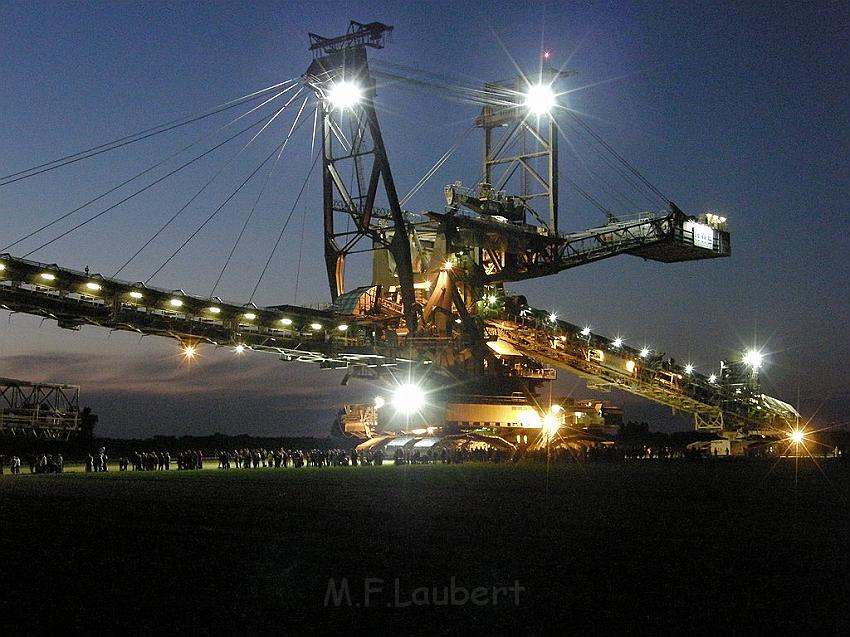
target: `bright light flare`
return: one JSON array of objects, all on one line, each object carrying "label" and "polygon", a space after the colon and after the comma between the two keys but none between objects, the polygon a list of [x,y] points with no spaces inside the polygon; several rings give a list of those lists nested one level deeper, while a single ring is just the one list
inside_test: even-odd
[{"label": "bright light flare", "polygon": [[546,438],[549,439],[553,438],[558,432],[560,425],[559,419],[551,413],[544,416],[542,423],[543,425],[543,431]]},{"label": "bright light flare", "polygon": [[344,80],[332,84],[327,94],[327,98],[333,107],[340,110],[350,108],[359,103],[362,97],[362,92],[359,86],[350,81]]},{"label": "bright light flare", "polygon": [[556,104],[556,97],[550,85],[544,84],[538,84],[530,87],[526,92],[524,105],[534,115],[541,116],[549,113]]},{"label": "bright light flare", "polygon": [[788,437],[791,442],[798,445],[805,441],[805,432],[799,429],[795,429],[790,432]]},{"label": "bright light flare", "polygon": [[713,374],[713,373],[709,376],[708,381],[711,384],[715,384],[717,380],[717,378],[716,374]]},{"label": "bright light flare", "polygon": [[690,375],[694,370],[694,366],[690,363],[686,364],[686,365],[684,369],[685,373],[686,374]]},{"label": "bright light flare", "polygon": [[397,411],[406,414],[412,414],[417,412],[421,409],[425,402],[425,395],[421,388],[413,383],[406,383],[398,387],[395,391],[393,397],[393,405]]},{"label": "bright light flare", "polygon": [[191,345],[184,345],[182,348],[182,353],[185,359],[190,360],[194,359],[197,353],[195,346]]},{"label": "bright light flare", "polygon": [[376,409],[381,409],[386,403],[385,399],[381,396],[376,396],[374,400],[374,405]]},{"label": "bright light flare", "polygon": [[615,348],[620,348],[623,344],[623,339],[620,337],[618,337],[614,339],[613,343],[612,343]]},{"label": "bright light flare", "polygon": [[444,271],[448,271],[452,270],[453,266],[453,264],[451,260],[446,260],[443,264],[441,268]]},{"label": "bright light flare", "polygon": [[635,361],[631,360],[627,360],[625,366],[627,371],[630,373],[634,372],[636,365]]},{"label": "bright light flare", "polygon": [[743,362],[754,370],[758,370],[762,366],[763,362],[763,358],[762,354],[758,351],[754,349],[750,349],[745,353],[743,358]]},{"label": "bright light flare", "polygon": [[234,349],[234,350],[236,354],[240,354],[244,353],[246,347],[242,344],[237,344]]},{"label": "bright light flare", "polygon": [[585,337],[586,337],[590,336],[591,332],[591,328],[589,326],[585,326],[581,331],[580,334]]},{"label": "bright light flare", "polygon": [[555,313],[551,313],[548,318],[551,323],[555,323],[557,320],[557,316]]},{"label": "bright light flare", "polygon": [[496,304],[498,300],[496,296],[494,295],[489,295],[487,298],[488,302],[491,306]]},{"label": "bright light flare", "polygon": [[640,354],[639,354],[641,358],[646,358],[648,357],[650,353],[650,349],[647,347],[645,347],[641,349]]}]

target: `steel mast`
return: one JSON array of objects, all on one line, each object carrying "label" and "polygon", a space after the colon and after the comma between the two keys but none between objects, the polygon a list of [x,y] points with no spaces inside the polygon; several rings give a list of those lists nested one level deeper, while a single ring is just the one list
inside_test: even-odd
[{"label": "steel mast", "polygon": [[[368,67],[367,48],[381,49],[393,27],[377,22],[363,24],[352,21],[345,35],[330,38],[309,34],[315,58],[305,74],[306,81],[318,97],[321,113],[323,184],[324,252],[331,297],[334,302],[344,291],[344,260],[363,239],[371,242],[370,249],[387,249],[394,259],[405,321],[410,335],[417,331],[413,273],[407,223],[401,208],[374,105],[375,81]],[[353,164],[354,183],[350,189],[343,180],[341,166]],[[347,105],[334,104],[334,90],[347,90],[352,98]],[[388,210],[379,210],[375,206],[380,181],[387,200]],[[353,230],[345,230],[336,222],[339,216],[347,216],[353,223]],[[351,138],[346,138],[346,124]]]}]

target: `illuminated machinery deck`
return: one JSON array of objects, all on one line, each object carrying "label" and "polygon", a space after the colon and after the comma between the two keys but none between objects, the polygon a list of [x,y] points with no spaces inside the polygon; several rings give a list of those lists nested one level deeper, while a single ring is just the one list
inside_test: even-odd
[{"label": "illuminated machinery deck", "polygon": [[267,308],[226,303],[217,298],[207,299],[187,295],[181,290],[170,291],[146,286],[140,283],[130,283],[0,254],[0,308],[56,320],[60,328],[77,329],[83,324],[177,339],[188,346],[203,342],[218,346],[238,346],[280,354],[281,359],[314,362],[329,367],[362,366],[370,367],[391,365],[401,360],[392,357],[393,345],[390,332],[386,338],[379,322],[323,310],[284,305]]},{"label": "illuminated machinery deck", "polygon": [[730,236],[725,224],[716,222],[712,215],[690,217],[672,204],[670,210],[662,212],[645,212],[628,219],[611,218],[606,225],[573,233],[553,234],[540,227],[509,223],[498,216],[477,216],[453,213],[428,213],[429,217],[443,225],[450,246],[481,249],[481,274],[476,282],[483,285],[517,281],[546,276],[571,268],[622,254],[628,254],[666,263],[727,257],[731,254]]},{"label": "illuminated machinery deck", "polygon": [[488,336],[508,343],[524,355],[548,365],[564,368],[587,379],[589,388],[606,391],[615,388],[661,403],[681,412],[693,415],[697,429],[719,431],[723,429],[766,432],[787,431],[797,420],[798,414],[790,405],[761,393],[745,379],[729,374],[708,376],[664,360],[660,356],[630,348],[618,339],[609,339],[562,320],[554,320],[544,312],[532,309],[523,316],[487,321]]}]

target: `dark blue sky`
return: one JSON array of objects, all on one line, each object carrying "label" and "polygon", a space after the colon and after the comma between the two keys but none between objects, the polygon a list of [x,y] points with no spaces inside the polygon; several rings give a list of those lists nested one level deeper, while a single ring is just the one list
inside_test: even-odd
[{"label": "dark blue sky", "polygon": [[[585,114],[593,126],[681,208],[692,213],[714,210],[730,218],[734,256],[728,260],[667,265],[624,257],[568,271],[554,278],[513,286],[538,306],[638,346],[647,343],[707,372],[733,351],[757,343],[766,351],[765,391],[801,405],[809,415],[821,404],[824,419],[846,422],[850,353],[848,284],[850,112],[850,11],[845,3],[653,2],[418,2],[312,2],[249,3],[6,3],[0,5],[1,173],[6,174],[229,100],[301,74],[310,62],[306,32],[331,35],[344,31],[349,18],[394,24],[392,42],[372,60],[429,70],[472,86],[515,74],[508,53],[524,68],[535,68],[542,45],[579,74],[569,80],[568,106]],[[369,398],[374,389],[360,385],[339,388],[340,374],[284,364],[260,353],[240,358],[207,348],[191,370],[179,365],[173,342],[91,329],[73,333],[18,315],[0,322],[0,375],[82,384],[85,402],[101,414],[102,433],[114,435],[219,431],[279,434],[324,431],[336,404]],[[0,242],[4,245],[115,185],[227,120],[219,118],[0,189]],[[31,257],[110,274],[239,148],[233,145]],[[468,127],[477,109],[398,85],[379,88],[379,109],[394,175],[403,194]],[[245,302],[309,168],[309,123],[293,138],[216,295]],[[258,304],[327,302],[327,290],[320,258],[320,196],[316,174],[294,214],[283,243],[254,299]],[[151,283],[207,295],[258,190],[248,187]],[[292,125],[293,106],[177,220],[172,228],[121,275],[128,280],[145,279],[250,171]],[[470,184],[480,175],[480,138],[475,135],[406,207],[413,210],[440,209],[442,185],[459,178]],[[562,183],[561,229],[578,230],[604,221],[601,214]],[[596,159],[563,143],[561,169],[613,206],[619,201],[587,176]],[[655,417],[666,426],[688,426],[642,401],[612,393],[632,417]],[[586,395],[582,385],[563,373],[559,389]],[[11,251],[21,255],[42,243],[32,239]]]}]

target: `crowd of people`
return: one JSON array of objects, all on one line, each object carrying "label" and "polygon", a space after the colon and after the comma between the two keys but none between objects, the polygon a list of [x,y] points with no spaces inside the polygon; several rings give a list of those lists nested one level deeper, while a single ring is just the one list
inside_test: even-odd
[{"label": "crowd of people", "polygon": [[[64,457],[60,454],[38,454],[29,456],[28,463],[30,473],[62,473],[64,470]],[[22,460],[19,456],[14,455],[9,458],[8,463],[9,469],[11,473],[16,475],[21,473]],[[6,457],[0,454],[0,476],[5,472],[6,464]]]},{"label": "crowd of people", "polygon": [[[229,451],[217,450],[206,458],[218,460],[217,468],[222,470],[237,469],[361,466],[380,466],[387,462],[396,465],[439,464],[462,464],[467,462],[514,463],[519,461],[544,462],[617,462],[629,460],[658,460],[687,459],[696,460],[721,456],[716,451],[713,456],[700,449],[682,449],[661,445],[620,445],[595,443],[588,445],[554,445],[550,448],[501,450],[482,444],[466,446],[453,446],[438,444],[425,449],[396,447],[392,445],[371,447],[366,449],[286,449],[246,448]],[[118,471],[130,471],[202,470],[205,466],[204,453],[198,450],[185,450],[172,454],[168,451],[135,451],[117,458]],[[65,461],[61,453],[31,455],[26,458],[30,473],[62,473],[65,469]],[[85,472],[107,472],[110,466],[105,447],[101,447],[96,452],[88,454],[85,459]],[[17,455],[7,457],[0,454],[0,476],[8,466],[12,474],[21,474],[22,459]],[[843,443],[828,454],[846,461],[850,457]],[[764,456],[748,450],[746,458],[758,458]],[[729,457],[728,450],[722,457]]]}]

